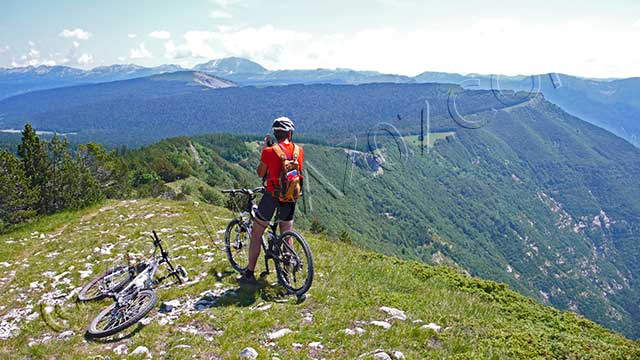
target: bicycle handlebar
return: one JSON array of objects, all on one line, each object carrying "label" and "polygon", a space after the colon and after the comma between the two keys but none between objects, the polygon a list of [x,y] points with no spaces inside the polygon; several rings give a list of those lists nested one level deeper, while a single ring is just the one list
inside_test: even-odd
[{"label": "bicycle handlebar", "polygon": [[248,195],[252,195],[255,193],[264,193],[265,189],[263,186],[252,189],[248,189],[244,188],[240,189],[227,189],[221,190],[222,193],[226,193],[233,194],[240,193]]},{"label": "bicycle handlebar", "polygon": [[[152,235],[154,247],[156,247],[160,249],[161,254],[163,258],[167,259],[168,257],[168,251],[167,251],[162,247],[162,243],[155,230],[152,230],[153,237]],[[155,255],[155,251],[154,249],[154,253]]]}]

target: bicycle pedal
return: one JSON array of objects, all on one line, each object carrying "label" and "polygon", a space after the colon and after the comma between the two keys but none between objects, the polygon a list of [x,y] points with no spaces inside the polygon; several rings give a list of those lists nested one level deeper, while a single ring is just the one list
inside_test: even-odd
[{"label": "bicycle pedal", "polygon": [[264,271],[260,273],[259,277],[262,278],[267,276],[271,273],[268,271]]}]

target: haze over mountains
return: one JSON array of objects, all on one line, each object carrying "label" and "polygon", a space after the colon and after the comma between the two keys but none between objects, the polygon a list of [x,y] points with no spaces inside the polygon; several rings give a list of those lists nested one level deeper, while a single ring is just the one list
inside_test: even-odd
[{"label": "haze over mountains", "polygon": [[[203,72],[235,82],[243,86],[257,86],[299,84],[353,84],[376,83],[417,83],[432,82],[458,84],[469,89],[491,89],[498,94],[505,89],[524,91],[533,95],[537,92],[542,92],[548,100],[560,106],[568,112],[596,125],[606,129],[636,145],[640,145],[640,100],[634,94],[640,93],[640,78],[597,80],[583,78],[562,74],[546,74],[527,76],[482,75],[474,74],[465,75],[448,73],[426,72],[413,77],[381,73],[373,71],[359,71],[344,69],[282,70],[271,71],[256,63],[243,58],[231,57],[215,60],[195,66],[193,70]],[[153,68],[146,68],[135,65],[111,65],[92,69],[87,71],[63,66],[49,67],[45,66],[4,69],[0,69],[0,99],[32,91],[84,84],[108,82],[142,77],[169,72],[185,70],[176,65],[165,65]]]}]

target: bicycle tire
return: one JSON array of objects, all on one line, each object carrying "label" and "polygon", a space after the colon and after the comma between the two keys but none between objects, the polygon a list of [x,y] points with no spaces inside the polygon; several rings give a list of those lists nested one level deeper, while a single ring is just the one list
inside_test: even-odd
[{"label": "bicycle tire", "polygon": [[[88,295],[90,290],[95,286],[99,284],[99,282],[107,276],[117,271],[126,270],[128,267],[124,265],[120,265],[113,268],[111,268],[94,278],[86,284],[83,287],[78,294],[78,301],[89,301],[100,300],[106,298],[107,294],[103,292],[98,292],[97,295],[92,296]],[[131,281],[131,276],[126,276],[128,277],[112,287],[111,291],[116,292],[120,291],[127,284]]]},{"label": "bicycle tire", "polygon": [[247,234],[249,241],[245,246],[246,250],[246,264],[243,266],[240,261],[234,256],[231,241],[231,234],[235,226],[242,227],[242,219],[238,218],[234,218],[228,225],[225,232],[225,250],[227,257],[229,261],[232,266],[237,272],[242,273],[247,269],[248,265],[249,254],[250,238],[250,234]]},{"label": "bicycle tire", "polygon": [[142,290],[137,294],[136,298],[144,296],[150,299],[136,314],[121,324],[107,330],[101,330],[97,329],[98,323],[114,309],[116,305],[115,303],[106,308],[102,311],[91,322],[87,331],[87,335],[92,338],[101,338],[113,335],[121,331],[126,329],[135,324],[147,315],[155,306],[158,300],[157,294],[151,290]]},{"label": "bicycle tire", "polygon": [[[282,233],[279,239],[278,247],[282,248],[283,247],[288,248],[288,250],[294,250],[283,240],[289,237],[294,237],[294,241],[298,241],[304,251],[307,263],[302,265],[308,267],[308,273],[302,286],[298,287],[293,287],[285,277],[283,270],[282,264],[278,259],[274,259],[278,281],[289,293],[301,296],[309,290],[312,284],[314,275],[313,256],[310,247],[302,235],[294,231],[288,231],[283,233]],[[281,254],[282,250],[280,250]]]}]

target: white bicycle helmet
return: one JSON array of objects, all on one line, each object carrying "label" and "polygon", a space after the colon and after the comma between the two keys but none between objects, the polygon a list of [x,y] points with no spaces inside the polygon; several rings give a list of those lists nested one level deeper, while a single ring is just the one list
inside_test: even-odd
[{"label": "white bicycle helmet", "polygon": [[279,117],[274,120],[272,126],[273,131],[278,130],[289,132],[290,130],[291,132],[295,131],[295,127],[293,121],[290,119],[286,117]]}]

